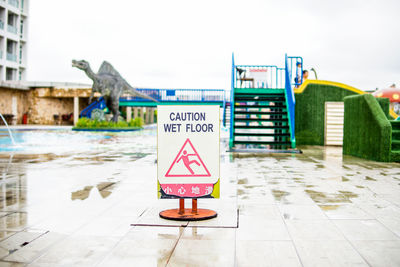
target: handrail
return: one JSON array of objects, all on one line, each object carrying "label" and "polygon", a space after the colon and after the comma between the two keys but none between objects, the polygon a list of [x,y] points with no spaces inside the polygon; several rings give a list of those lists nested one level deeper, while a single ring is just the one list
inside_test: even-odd
[{"label": "handrail", "polygon": [[236,73],[234,59],[234,53],[232,53],[232,57],[231,76],[231,86],[230,105],[230,135],[229,147],[233,147],[233,141],[234,123],[235,125],[234,118],[234,90],[236,77]]},{"label": "handrail", "polygon": [[[202,102],[215,102],[219,103],[224,101],[225,97],[225,89],[166,89],[144,88],[137,88],[136,91],[149,96],[160,102],[166,101],[171,102],[191,102],[195,101]],[[139,96],[127,96],[119,98],[121,102],[133,101],[140,102],[151,102],[152,100],[143,98]]]},{"label": "handrail", "polygon": [[[284,81],[282,73],[283,69],[278,67],[275,65],[235,65],[233,70],[236,78],[233,79],[234,84],[233,88],[252,88],[279,89],[284,88]],[[258,78],[252,75],[250,78],[249,73],[253,72],[261,71],[265,74],[258,75],[257,74]],[[238,71],[240,76],[241,74],[242,77],[236,75]]]},{"label": "handrail", "polygon": [[289,122],[290,136],[292,148],[296,148],[295,131],[295,102],[294,91],[292,87],[291,80],[291,74],[289,70],[288,62],[288,58],[286,54],[285,55],[285,87],[286,103],[289,114],[288,118]]}]

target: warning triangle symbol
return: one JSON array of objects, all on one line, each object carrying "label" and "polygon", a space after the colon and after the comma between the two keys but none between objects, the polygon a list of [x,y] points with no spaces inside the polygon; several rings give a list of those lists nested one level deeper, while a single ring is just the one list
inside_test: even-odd
[{"label": "warning triangle symbol", "polygon": [[210,177],[211,175],[198,153],[191,142],[189,138],[187,138],[165,175],[165,177]]}]

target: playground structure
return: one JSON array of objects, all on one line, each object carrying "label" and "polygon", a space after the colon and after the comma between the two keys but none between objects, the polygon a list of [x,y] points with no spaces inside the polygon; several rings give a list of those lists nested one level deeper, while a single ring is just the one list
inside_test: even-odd
[{"label": "playground structure", "polygon": [[[295,105],[294,88],[300,86],[302,82],[303,59],[297,56],[289,57],[285,54],[285,67],[283,68],[273,65],[235,65],[234,56],[232,54],[232,68],[230,102],[223,108],[229,110],[230,138],[229,146],[232,150],[238,145],[245,146],[245,148],[260,148],[281,149],[296,148],[295,127]],[[228,118],[224,115],[224,124],[228,125]]]},{"label": "playground structure", "polygon": [[[348,148],[348,144],[357,142],[343,142],[349,132],[344,130],[344,98],[355,95],[364,95],[368,93],[348,85],[336,82],[320,80],[302,80],[303,62],[301,57],[291,57],[285,56],[285,64],[283,68],[273,65],[236,65],[232,54],[232,64],[231,91],[220,89],[164,89],[144,88],[136,89],[139,93],[150,97],[158,102],[137,96],[121,96],[119,107],[127,107],[127,119],[131,117],[132,111],[131,107],[135,107],[135,118],[138,113],[137,108],[149,108],[151,118],[157,105],[219,105],[223,110],[223,125],[230,130],[229,149],[235,151],[258,149],[270,149],[284,151],[293,151],[297,145],[344,145],[344,153],[369,158],[359,153],[351,151],[356,147]],[[390,121],[399,118],[390,107],[387,112],[387,119],[391,123],[386,123],[392,129],[383,135],[386,143],[391,143],[385,149],[383,161],[393,160],[397,162],[400,154],[400,128],[396,122]],[[91,117],[91,112],[96,109],[105,109],[104,99],[100,98],[95,102],[91,104],[81,112],[81,116]],[[369,157],[370,159],[381,160],[377,158]],[[363,151],[359,146],[356,150]],[[399,97],[393,94],[394,99]],[[139,113],[143,116],[143,110]]]}]

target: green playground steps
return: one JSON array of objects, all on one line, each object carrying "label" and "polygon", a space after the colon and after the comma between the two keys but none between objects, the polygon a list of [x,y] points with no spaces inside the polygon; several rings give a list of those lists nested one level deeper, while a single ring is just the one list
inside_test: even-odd
[{"label": "green playground steps", "polygon": [[234,88],[233,103],[232,109],[233,109],[231,121],[233,129],[233,137],[231,147],[235,147],[235,145],[242,145],[254,147],[264,147],[268,146],[271,149],[287,149],[291,147],[288,114],[284,89],[267,89],[245,88]]},{"label": "green playground steps", "polygon": [[400,162],[400,121],[390,121],[392,128],[392,132],[391,151],[391,161]]}]

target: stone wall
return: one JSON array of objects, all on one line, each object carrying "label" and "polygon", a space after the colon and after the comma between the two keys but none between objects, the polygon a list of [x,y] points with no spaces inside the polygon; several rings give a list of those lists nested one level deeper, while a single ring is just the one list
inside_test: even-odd
[{"label": "stone wall", "polygon": [[[29,90],[24,90],[5,88],[0,88],[0,113],[5,114],[15,114],[14,124],[22,124],[22,120],[23,114],[28,113],[28,124],[55,125],[55,124],[72,125],[73,123],[73,116],[67,121],[62,119],[62,115],[72,114],[74,110],[74,97],[79,97],[79,111],[82,111],[88,104],[88,98],[90,95],[91,89],[84,88],[80,89],[62,88],[33,88]],[[58,115],[59,116],[58,120],[55,120],[54,115]]]},{"label": "stone wall", "polygon": [[[31,124],[52,125],[56,124],[73,125],[72,118],[68,121],[62,119],[62,115],[66,114],[65,115],[73,113],[73,98],[44,98],[35,96],[35,92],[31,92],[33,93],[31,98],[29,98],[29,104],[30,110],[28,118],[28,123]],[[59,119],[57,121],[54,119],[54,115],[59,115]]]},{"label": "stone wall", "polygon": [[5,114],[14,114],[14,124],[22,124],[22,117],[24,113],[28,112],[28,97],[29,91],[25,91],[21,90],[5,88],[0,88],[0,113]]}]

